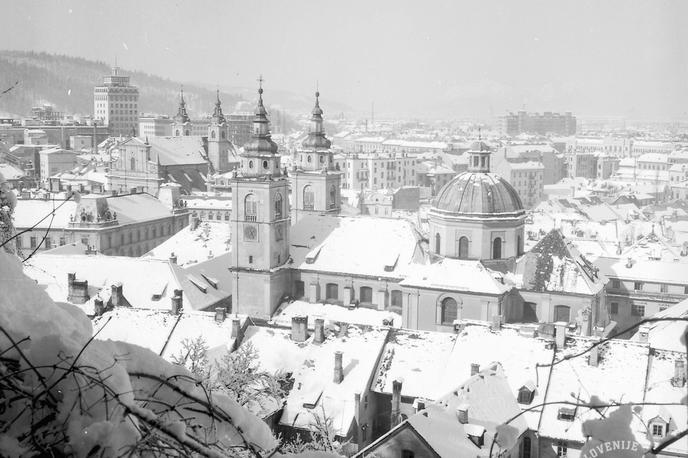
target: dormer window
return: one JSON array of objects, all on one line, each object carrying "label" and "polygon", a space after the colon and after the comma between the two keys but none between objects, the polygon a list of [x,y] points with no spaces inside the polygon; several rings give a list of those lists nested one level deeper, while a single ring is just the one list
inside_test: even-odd
[{"label": "dormer window", "polygon": [[527,404],[525,405],[531,404],[534,398],[535,390],[535,386],[533,382],[529,381],[520,388],[518,392],[518,403],[521,404]]},{"label": "dormer window", "polygon": [[561,407],[558,412],[558,419],[560,420],[569,421],[573,421],[575,418],[575,409],[566,407]]}]

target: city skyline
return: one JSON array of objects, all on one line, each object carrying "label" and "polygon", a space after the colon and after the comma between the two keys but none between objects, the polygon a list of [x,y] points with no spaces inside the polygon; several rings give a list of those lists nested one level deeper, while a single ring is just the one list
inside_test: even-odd
[{"label": "city skyline", "polygon": [[621,116],[631,118],[685,118],[688,95],[688,34],[677,21],[688,13],[688,5],[678,2],[609,2],[604,4],[572,2],[550,3],[532,2],[482,4],[467,2],[458,4],[441,2],[430,8],[423,4],[378,2],[373,5],[321,5],[305,2],[244,4],[207,2],[156,3],[62,1],[13,5],[16,18],[0,34],[10,49],[44,51],[116,63],[124,69],[139,70],[185,82],[194,82],[226,89],[253,87],[258,74],[266,78],[266,90],[286,90],[302,96],[312,93],[317,83],[325,98],[351,106],[356,113],[370,113],[373,103],[376,115],[397,117],[496,116],[511,110],[573,112],[583,116]]}]

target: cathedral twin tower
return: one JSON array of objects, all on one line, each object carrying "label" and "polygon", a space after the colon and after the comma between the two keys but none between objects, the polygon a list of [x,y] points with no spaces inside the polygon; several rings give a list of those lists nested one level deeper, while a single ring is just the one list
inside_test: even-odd
[{"label": "cathedral twin tower", "polygon": [[340,173],[334,167],[331,143],[325,136],[318,92],[312,112],[310,132],[296,155],[295,164],[290,174],[293,205],[289,206],[289,183],[280,162],[277,145],[271,138],[267,113],[263,103],[262,83],[258,93],[258,102],[254,113],[252,137],[239,155],[241,164],[230,181],[232,196],[231,228],[232,238],[232,250],[230,268],[232,274],[233,312],[259,317],[269,317],[285,294],[292,295],[292,267],[290,257],[290,231],[292,220],[295,225],[309,215],[338,214],[340,209]]}]

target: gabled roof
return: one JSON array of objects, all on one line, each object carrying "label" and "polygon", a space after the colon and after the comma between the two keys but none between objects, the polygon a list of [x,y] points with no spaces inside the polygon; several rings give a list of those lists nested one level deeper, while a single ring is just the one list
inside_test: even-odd
[{"label": "gabled roof", "polygon": [[151,156],[152,160],[157,161],[162,165],[179,165],[202,164],[207,164],[206,153],[202,137],[198,136],[180,136],[176,137],[152,137],[148,140],[151,146]]},{"label": "gabled roof", "polygon": [[566,240],[559,230],[553,229],[544,237],[527,253],[516,261],[515,273],[522,276],[522,288],[531,291],[595,295],[603,288],[607,281],[606,277],[588,260],[580,254],[572,242]]}]

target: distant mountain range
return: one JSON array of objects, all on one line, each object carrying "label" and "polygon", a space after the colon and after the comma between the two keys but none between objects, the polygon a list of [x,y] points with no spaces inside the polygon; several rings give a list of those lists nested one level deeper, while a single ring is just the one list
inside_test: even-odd
[{"label": "distant mountain range", "polygon": [[[32,107],[46,103],[53,105],[59,112],[84,115],[91,115],[93,111],[93,87],[102,83],[103,77],[111,73],[111,68],[108,64],[75,57],[34,52],[0,51],[0,114],[15,116],[28,116]],[[143,72],[121,69],[121,73],[131,77],[131,83],[140,89],[139,112],[172,115],[177,111],[181,83]],[[184,84],[184,93],[190,115],[198,117],[212,113],[216,97],[216,91],[199,83]],[[313,97],[301,96],[285,91],[270,91],[268,105],[275,105],[293,113],[309,113],[313,105]],[[249,101],[251,110],[256,96],[255,89],[228,87],[222,87],[220,95],[225,113],[233,111],[238,101]],[[328,111],[334,116],[335,112],[346,111],[345,105],[328,102]],[[10,88],[9,92],[1,93]]]}]

